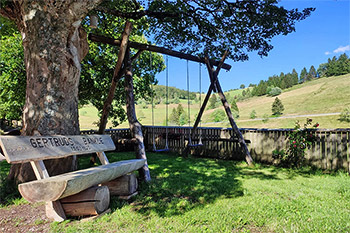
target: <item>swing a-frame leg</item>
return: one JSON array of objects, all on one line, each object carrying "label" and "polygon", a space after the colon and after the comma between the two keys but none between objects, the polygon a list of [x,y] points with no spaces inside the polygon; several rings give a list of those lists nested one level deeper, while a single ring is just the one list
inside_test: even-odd
[{"label": "swing a-frame leg", "polygon": [[[218,79],[218,75],[221,68],[225,60],[228,53],[226,51],[219,63],[216,70],[215,70],[207,57],[205,58],[205,62],[208,70],[211,83],[206,96],[201,107],[194,125],[192,131],[191,137],[193,137],[198,126],[206,106],[209,100],[211,94],[213,90],[217,92],[225,109],[226,114],[228,118],[233,131],[237,136],[240,144],[244,151],[246,161],[249,165],[253,165],[253,160],[251,156],[247,146],[244,139],[235,122],[229,105],[223,92],[220,84]],[[187,147],[184,152],[185,155],[189,152],[189,147]]]}]

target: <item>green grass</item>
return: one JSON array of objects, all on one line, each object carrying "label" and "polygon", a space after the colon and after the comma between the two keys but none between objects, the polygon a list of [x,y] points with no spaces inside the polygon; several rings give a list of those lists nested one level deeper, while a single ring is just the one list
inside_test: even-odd
[{"label": "green grass", "polygon": [[17,205],[18,205],[22,204],[27,202],[22,198],[20,198],[20,196],[19,192],[17,188],[12,181],[7,180],[7,176],[10,170],[11,165],[6,162],[8,161],[0,161],[0,208],[2,208],[12,204]]},{"label": "green grass", "polygon": [[[184,158],[171,154],[160,154],[148,153],[148,160],[153,181],[149,184],[141,184],[139,195],[130,203],[112,198],[111,208],[112,212],[94,221],[86,222],[66,221],[62,223],[51,223],[51,231],[58,232],[211,232],[350,232],[350,178],[344,173],[324,174],[320,171],[307,168],[299,170],[294,170],[258,165],[254,168],[249,167],[244,163],[209,159],[193,158]],[[134,157],[133,153],[113,153],[108,155],[112,161]]]},{"label": "green grass", "polygon": [[[350,86],[350,74],[340,76],[327,78],[322,78],[294,86],[286,90],[284,90],[282,94],[278,96],[281,100],[285,109],[282,116],[300,115],[311,114],[340,112],[345,108],[350,106],[350,93],[348,90]],[[282,128],[289,128],[293,126],[296,119],[305,120],[301,118],[287,119],[276,119],[270,120],[266,123],[259,121],[243,121],[250,119],[250,113],[255,110],[259,119],[265,114],[272,116],[271,107],[275,97],[262,96],[260,97],[254,97],[237,103],[240,110],[240,117],[237,122],[238,126],[243,128],[248,127],[267,128],[265,127]],[[97,110],[91,106],[86,106],[79,110],[80,116],[80,124],[82,129],[95,129],[98,127],[92,123],[98,121]],[[331,116],[327,117],[314,117],[315,121],[319,122],[321,128],[346,128],[350,127],[349,123],[339,121],[339,116]],[[152,113],[150,104],[147,109],[141,109],[141,105],[136,105],[136,112],[138,116],[143,115],[145,118],[139,118],[140,122],[145,125],[152,125]],[[156,105],[155,112],[155,125],[165,125],[165,104]],[[191,121],[193,125],[195,117],[199,110],[199,104],[194,102],[191,106]],[[208,110],[203,113],[202,122],[212,122],[211,113],[215,110]],[[228,92],[233,96],[241,93],[242,89]],[[221,124],[203,125],[207,126],[228,127],[226,123]],[[169,116],[173,108],[177,108],[177,104],[171,104],[169,107]],[[186,111],[187,111],[187,100],[180,100]],[[118,126],[121,128],[128,127],[128,123],[126,122]],[[108,123],[107,128],[113,126]]]}]

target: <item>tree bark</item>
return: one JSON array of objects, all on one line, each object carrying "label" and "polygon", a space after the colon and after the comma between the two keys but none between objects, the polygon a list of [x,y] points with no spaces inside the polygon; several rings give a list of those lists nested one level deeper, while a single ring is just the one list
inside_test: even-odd
[{"label": "tree bark", "polygon": [[[0,11],[2,15],[15,21],[22,36],[27,79],[26,99],[23,114],[23,124],[22,135],[70,135],[79,134],[78,107],[78,87],[81,69],[80,63],[88,51],[88,46],[85,33],[81,27],[81,22],[87,13],[99,4],[103,0],[84,0],[76,1],[71,0],[67,1],[17,1],[11,2]],[[49,161],[47,165],[50,176],[76,169],[76,163],[71,155],[69,159]],[[9,178],[15,178],[20,182],[31,180],[35,177],[29,165],[24,164],[17,166],[13,166],[10,171]]]},{"label": "tree bark", "polygon": [[130,53],[130,48],[128,48],[125,55],[124,64],[126,68],[125,79],[126,104],[127,114],[129,125],[131,131],[132,137],[136,139],[137,141],[135,148],[136,152],[136,158],[141,159],[146,159],[145,165],[139,170],[140,175],[143,179],[143,180],[147,182],[151,180],[150,174],[148,166],[147,160],[144,143],[144,139],[142,131],[142,127],[138,120],[137,120],[135,108],[135,103],[133,89],[134,91],[133,84],[133,77],[131,64]]}]

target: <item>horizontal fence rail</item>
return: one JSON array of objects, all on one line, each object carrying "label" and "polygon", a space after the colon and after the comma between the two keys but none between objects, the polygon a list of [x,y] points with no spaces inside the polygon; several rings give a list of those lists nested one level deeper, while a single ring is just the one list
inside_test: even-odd
[{"label": "horizontal fence rail", "polygon": [[[346,170],[350,173],[350,128],[344,129],[310,129],[309,133],[316,137],[316,140],[306,152],[306,160],[308,164],[322,169],[335,170],[339,169]],[[235,139],[232,128],[205,127],[201,127],[196,130],[195,136],[191,138],[192,144],[197,144],[200,140],[204,146],[192,149],[191,154],[214,158],[242,160],[244,159],[243,151],[239,143]],[[288,135],[294,129],[267,129],[241,128],[240,130],[243,136],[247,141],[248,148],[254,161],[273,163],[272,151],[277,150],[286,150],[288,146]],[[166,144],[166,137],[168,137],[168,146],[170,150],[181,154],[188,143],[189,136],[192,131],[192,127],[182,127],[144,126],[143,131],[145,140],[144,141],[146,148],[151,151],[154,143],[157,149],[164,149]],[[108,129],[105,133],[111,135],[116,144],[118,151],[132,150],[134,146],[125,144],[117,143],[119,139],[131,139],[130,129]],[[92,134],[96,133],[94,130],[80,132],[83,134]]]}]

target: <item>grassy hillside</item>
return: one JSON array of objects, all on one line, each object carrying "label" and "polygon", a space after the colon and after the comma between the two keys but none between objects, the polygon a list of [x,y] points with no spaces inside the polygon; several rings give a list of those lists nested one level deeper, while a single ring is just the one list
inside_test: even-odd
[{"label": "grassy hillside", "polygon": [[[270,119],[265,123],[261,120],[250,120],[250,113],[255,110],[259,119],[266,115],[271,116],[271,107],[275,97],[264,96],[251,98],[237,103],[240,110],[240,118],[236,121],[239,127],[276,128],[288,128],[293,127],[294,123],[297,119],[304,121],[305,117],[298,118],[298,115],[333,113],[341,112],[346,107],[350,107],[350,74],[341,76],[317,79],[303,84],[297,85],[289,89],[283,91],[278,97],[282,102],[285,108],[283,116],[291,117],[294,116],[297,118],[280,119]],[[97,128],[92,123],[98,120],[97,115],[97,111],[91,106],[86,106],[80,110],[80,123],[82,129]],[[350,127],[349,123],[339,121],[339,115],[333,116],[324,116],[312,117],[313,120],[319,122],[321,128],[346,128]],[[141,106],[136,106],[137,114],[142,124],[147,125],[152,125],[151,112],[151,105],[146,109],[142,109]],[[155,113],[155,125],[165,125],[165,104],[160,104],[154,109]],[[191,122],[193,123],[195,116],[199,110],[199,103],[193,103],[191,106]],[[214,109],[205,111],[203,118],[203,123],[212,122],[211,115]],[[207,124],[203,124],[203,126],[228,126],[228,123]],[[229,92],[232,97],[241,93],[243,90],[235,90]],[[169,104],[169,115],[173,108],[177,107],[177,104]],[[187,100],[180,101],[187,112]],[[128,123],[124,123],[119,127],[127,127]],[[109,123],[108,127],[112,126]]]}]

